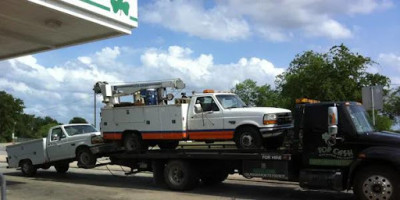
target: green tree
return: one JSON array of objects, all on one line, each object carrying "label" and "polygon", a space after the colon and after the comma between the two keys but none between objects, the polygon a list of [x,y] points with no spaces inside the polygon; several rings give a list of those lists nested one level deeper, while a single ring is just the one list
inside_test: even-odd
[{"label": "green tree", "polygon": [[54,126],[59,125],[58,123],[49,123],[45,125],[44,125],[39,128],[37,136],[39,137],[43,137],[42,138],[47,136],[49,129]]},{"label": "green tree", "polygon": [[361,102],[361,90],[363,86],[378,85],[389,86],[390,80],[385,76],[378,74],[373,74],[366,72],[367,68],[375,63],[369,58],[356,53],[351,52],[344,44],[338,46],[334,46],[326,53],[319,53],[311,51],[307,51],[300,55],[297,55],[288,68],[283,74],[277,76],[276,83],[278,89],[289,107],[293,108],[295,99],[304,97],[324,101],[356,101]]},{"label": "green tree", "polygon": [[399,117],[400,115],[400,87],[397,88],[390,91],[386,98],[386,100],[384,106],[383,112],[388,115],[391,119],[398,119],[395,117]]},{"label": "green tree", "polygon": [[0,141],[3,142],[7,141],[11,141],[11,136],[14,131],[15,131],[16,123],[20,115],[23,113],[24,105],[23,101],[21,99],[15,98],[11,95],[7,93],[4,91],[0,91]]},{"label": "green tree", "polygon": [[87,120],[81,117],[73,117],[69,122],[70,124],[83,123],[89,123],[86,121]]},{"label": "green tree", "polygon": [[240,83],[236,84],[234,88],[233,87],[232,92],[237,94],[247,105],[255,106],[259,106],[263,107],[268,106],[272,106],[277,107],[279,104],[279,93],[271,88],[271,86],[267,84],[258,87],[256,82],[250,79],[246,79],[246,80]]}]

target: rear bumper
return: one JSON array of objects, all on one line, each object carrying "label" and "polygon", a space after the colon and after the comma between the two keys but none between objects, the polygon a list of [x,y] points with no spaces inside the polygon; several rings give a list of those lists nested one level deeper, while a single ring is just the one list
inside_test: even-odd
[{"label": "rear bumper", "polygon": [[294,127],[293,124],[288,124],[284,125],[278,125],[271,127],[263,127],[259,129],[260,132],[263,138],[266,138],[279,136],[287,130],[289,130],[293,128]]}]

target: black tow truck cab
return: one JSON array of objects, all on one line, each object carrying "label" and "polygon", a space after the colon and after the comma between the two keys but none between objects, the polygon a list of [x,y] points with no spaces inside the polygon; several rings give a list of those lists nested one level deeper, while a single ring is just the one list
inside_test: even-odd
[{"label": "black tow truck cab", "polygon": [[206,184],[216,184],[225,180],[229,174],[238,173],[247,178],[259,178],[299,182],[301,187],[311,189],[324,189],[340,191],[353,189],[358,199],[375,199],[395,200],[400,199],[399,169],[400,165],[400,135],[393,133],[375,131],[370,122],[368,115],[361,104],[353,102],[324,102],[322,103],[309,103],[297,104],[294,114],[294,129],[286,133],[286,138],[282,148],[273,151],[269,150],[251,149],[247,150],[239,149],[203,149],[150,150],[139,154],[118,153],[110,156],[112,163],[131,167],[133,173],[141,171],[152,171],[156,183],[167,186],[174,190],[186,190],[194,188],[199,182]]}]

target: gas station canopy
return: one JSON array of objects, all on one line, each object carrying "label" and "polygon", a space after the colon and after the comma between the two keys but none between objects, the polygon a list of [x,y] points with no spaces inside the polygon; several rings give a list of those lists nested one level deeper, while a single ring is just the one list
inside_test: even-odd
[{"label": "gas station canopy", "polygon": [[92,41],[131,33],[131,29],[138,27],[137,12],[137,0],[0,0],[0,60],[38,52]]}]

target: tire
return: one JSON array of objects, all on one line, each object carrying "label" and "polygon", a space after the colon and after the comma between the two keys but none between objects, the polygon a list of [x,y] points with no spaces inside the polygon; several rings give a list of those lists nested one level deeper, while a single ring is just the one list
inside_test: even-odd
[{"label": "tire", "polygon": [[199,181],[199,177],[198,179],[197,171],[188,163],[184,161],[181,161],[178,160],[174,161],[170,161],[166,166],[164,170],[164,174],[165,182],[170,189],[180,191],[188,190],[192,189],[198,185]]},{"label": "tire", "polygon": [[158,143],[159,148],[163,150],[172,150],[177,148],[179,144],[179,141],[165,141]]},{"label": "tire", "polygon": [[210,186],[222,183],[225,179],[226,180],[229,174],[227,172],[221,171],[216,171],[218,172],[211,173],[206,175],[201,178],[201,182],[205,185]]},{"label": "tire", "polygon": [[87,169],[94,168],[97,160],[95,155],[87,148],[82,148],[78,150],[77,155],[78,167]]},{"label": "tire", "polygon": [[136,134],[130,133],[132,134],[126,134],[123,140],[123,145],[126,151],[128,152],[137,153],[142,151],[146,151],[148,147],[142,140],[139,136],[140,135]]},{"label": "tire", "polygon": [[31,177],[35,175],[37,171],[37,169],[32,163],[30,160],[25,160],[21,162],[21,165],[20,163],[22,173],[26,176]]},{"label": "tire", "polygon": [[261,149],[262,147],[262,138],[259,132],[256,128],[250,127],[246,127],[239,129],[236,133],[236,137],[235,141],[237,148],[242,149]]},{"label": "tire", "polygon": [[165,163],[160,161],[153,161],[152,166],[153,177],[154,183],[158,186],[165,187],[166,185],[164,177],[164,173]]},{"label": "tire", "polygon": [[396,200],[400,199],[400,191],[399,178],[398,173],[390,167],[378,166],[371,166],[361,169],[355,176],[353,184],[353,190],[356,197],[361,200]]},{"label": "tire", "polygon": [[54,166],[57,172],[58,173],[62,173],[60,174],[66,173],[69,169],[69,163],[57,163],[59,164],[55,164]]}]

